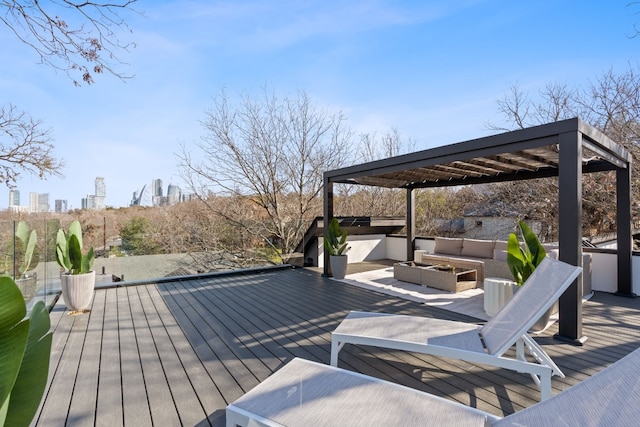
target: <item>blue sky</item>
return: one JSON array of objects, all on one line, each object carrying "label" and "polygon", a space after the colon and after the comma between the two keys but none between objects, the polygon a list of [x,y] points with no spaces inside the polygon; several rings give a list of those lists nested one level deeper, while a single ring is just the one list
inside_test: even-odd
[{"label": "blue sky", "polygon": [[[404,138],[413,139],[418,150],[488,135],[487,121],[500,122],[496,102],[516,83],[533,96],[548,83],[559,82],[582,87],[610,69],[620,73],[639,64],[640,38],[630,38],[640,17],[640,6],[628,6],[629,1],[545,0],[525,2],[508,0],[352,1],[240,1],[141,1],[137,7],[144,15],[126,15],[137,47],[121,58],[131,65],[117,67],[120,72],[136,76],[124,82],[110,75],[97,76],[95,85],[76,88],[65,75],[39,63],[34,53],[14,39],[6,28],[0,28],[0,89],[2,104],[12,103],[53,129],[55,154],[65,160],[64,178],[23,179],[17,184],[24,201],[30,192],[49,193],[52,208],[54,199],[66,199],[72,208],[80,208],[81,197],[94,192],[94,178],[105,177],[108,206],[127,206],[134,192],[155,178],[182,186],[175,156],[180,144],[199,140],[205,131],[200,123],[213,98],[224,88],[230,94],[245,92],[258,94],[265,85],[281,96],[304,90],[318,107],[344,112],[354,133],[384,133],[394,126]],[[8,205],[8,189],[0,188],[0,209]]]}]

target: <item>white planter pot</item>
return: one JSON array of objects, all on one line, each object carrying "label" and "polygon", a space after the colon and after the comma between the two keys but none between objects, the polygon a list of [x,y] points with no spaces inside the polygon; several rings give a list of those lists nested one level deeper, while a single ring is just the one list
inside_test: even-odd
[{"label": "white planter pot", "polygon": [[330,258],[330,263],[332,276],[336,279],[340,280],[345,278],[347,267],[347,255],[343,255],[335,256],[331,255]]},{"label": "white planter pot", "polygon": [[69,310],[74,311],[85,311],[90,308],[94,293],[95,283],[95,271],[83,274],[73,275],[64,272],[61,276],[61,290],[65,303]]},{"label": "white planter pot", "polygon": [[[485,312],[490,316],[495,315],[512,297],[521,288],[512,281],[506,279],[494,278],[486,278],[484,282],[484,304]],[[556,301],[536,322],[529,331],[536,333],[544,331],[548,325],[550,319],[553,314],[557,313],[558,309],[558,302]]]}]

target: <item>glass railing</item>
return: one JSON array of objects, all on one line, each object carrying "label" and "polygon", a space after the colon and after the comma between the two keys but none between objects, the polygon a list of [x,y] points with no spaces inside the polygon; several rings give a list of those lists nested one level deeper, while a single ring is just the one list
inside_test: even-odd
[{"label": "glass railing", "polygon": [[[183,276],[265,265],[269,264],[268,260],[256,259],[256,263],[237,262],[238,255],[212,252],[191,253],[186,250],[178,253],[162,254],[145,254],[144,250],[136,250],[135,253],[123,250],[119,237],[108,237],[94,230],[93,240],[85,236],[85,248],[90,245],[94,247],[96,255],[94,265],[96,273],[96,287],[100,287],[153,281],[166,277]],[[60,278],[61,270],[56,261],[55,254],[56,233],[60,227],[60,221],[57,217],[48,219],[26,219],[22,221],[0,221],[0,273],[14,278],[22,292],[28,307],[42,299],[48,307],[55,302],[60,292]],[[31,263],[25,262],[29,257],[28,243],[25,235],[29,235],[33,229],[37,234],[37,242],[31,256]]]},{"label": "glass railing", "polygon": [[54,301],[59,291],[59,270],[55,261],[55,234],[57,227],[52,231],[47,229],[48,222],[44,220],[0,221],[0,274],[12,277],[22,292],[28,307],[38,300],[43,300],[48,306]]}]

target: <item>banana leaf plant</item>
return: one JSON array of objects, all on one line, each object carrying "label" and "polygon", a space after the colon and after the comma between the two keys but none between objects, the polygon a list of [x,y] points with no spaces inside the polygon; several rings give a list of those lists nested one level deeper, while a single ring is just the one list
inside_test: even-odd
[{"label": "banana leaf plant", "polygon": [[28,317],[26,317],[26,307],[22,294],[12,278],[5,276],[0,276],[0,344],[0,404],[0,426],[29,426],[38,408],[47,383],[52,339],[49,314],[43,301],[38,301],[32,308]]},{"label": "banana leaf plant", "polygon": [[34,259],[34,254],[37,248],[37,234],[36,230],[31,230],[25,221],[19,221],[15,229],[15,241],[10,243],[6,250],[0,271],[1,274],[13,277],[17,279],[25,277],[25,274],[33,268],[31,265]]},{"label": "banana leaf plant", "polygon": [[25,221],[20,221],[17,226],[16,231],[16,236],[20,242],[23,252],[22,262],[19,267],[18,274],[18,278],[23,276],[30,269],[37,243],[37,235],[36,230],[31,230]]},{"label": "banana leaf plant", "polygon": [[82,230],[79,220],[75,220],[70,224],[67,234],[61,229],[58,230],[56,240],[56,259],[58,263],[64,270],[73,275],[88,273],[92,270],[94,259],[94,251],[93,246],[83,255]]},{"label": "banana leaf plant", "polygon": [[349,248],[346,242],[347,238],[347,230],[342,231],[338,220],[335,217],[330,221],[328,229],[324,237],[324,246],[330,255],[337,256],[343,255]]},{"label": "banana leaf plant", "polygon": [[516,233],[510,233],[507,246],[507,262],[512,275],[517,285],[520,286],[526,281],[536,268],[544,259],[546,255],[546,251],[536,236],[527,225],[523,221],[519,221],[519,226],[524,242],[521,246]]}]

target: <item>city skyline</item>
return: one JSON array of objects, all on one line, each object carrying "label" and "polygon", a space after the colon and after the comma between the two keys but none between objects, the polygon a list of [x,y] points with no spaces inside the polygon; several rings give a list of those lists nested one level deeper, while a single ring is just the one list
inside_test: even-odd
[{"label": "city skyline", "polygon": [[[23,192],[20,188],[9,189],[7,195],[7,208],[20,207],[22,212],[45,212],[49,211],[60,212],[76,209],[97,209],[127,207],[132,205],[132,200],[124,206],[113,206],[108,203],[108,197],[107,184],[104,177],[95,177],[94,182],[94,193],[84,195],[79,202],[79,206],[76,206],[68,199],[60,197],[52,197],[51,193],[41,193],[33,191]],[[169,182],[167,189],[166,201],[154,203],[152,197],[144,206],[152,206],[171,205],[183,201],[185,194],[179,186]],[[162,179],[155,178],[150,181],[151,185],[158,182],[162,191]],[[54,200],[54,206],[52,210],[50,200]],[[45,205],[49,207],[45,210],[40,209]],[[135,196],[138,190],[133,190],[132,193]],[[24,200],[28,200],[28,204],[24,204]],[[23,195],[28,194],[28,199]]]}]

